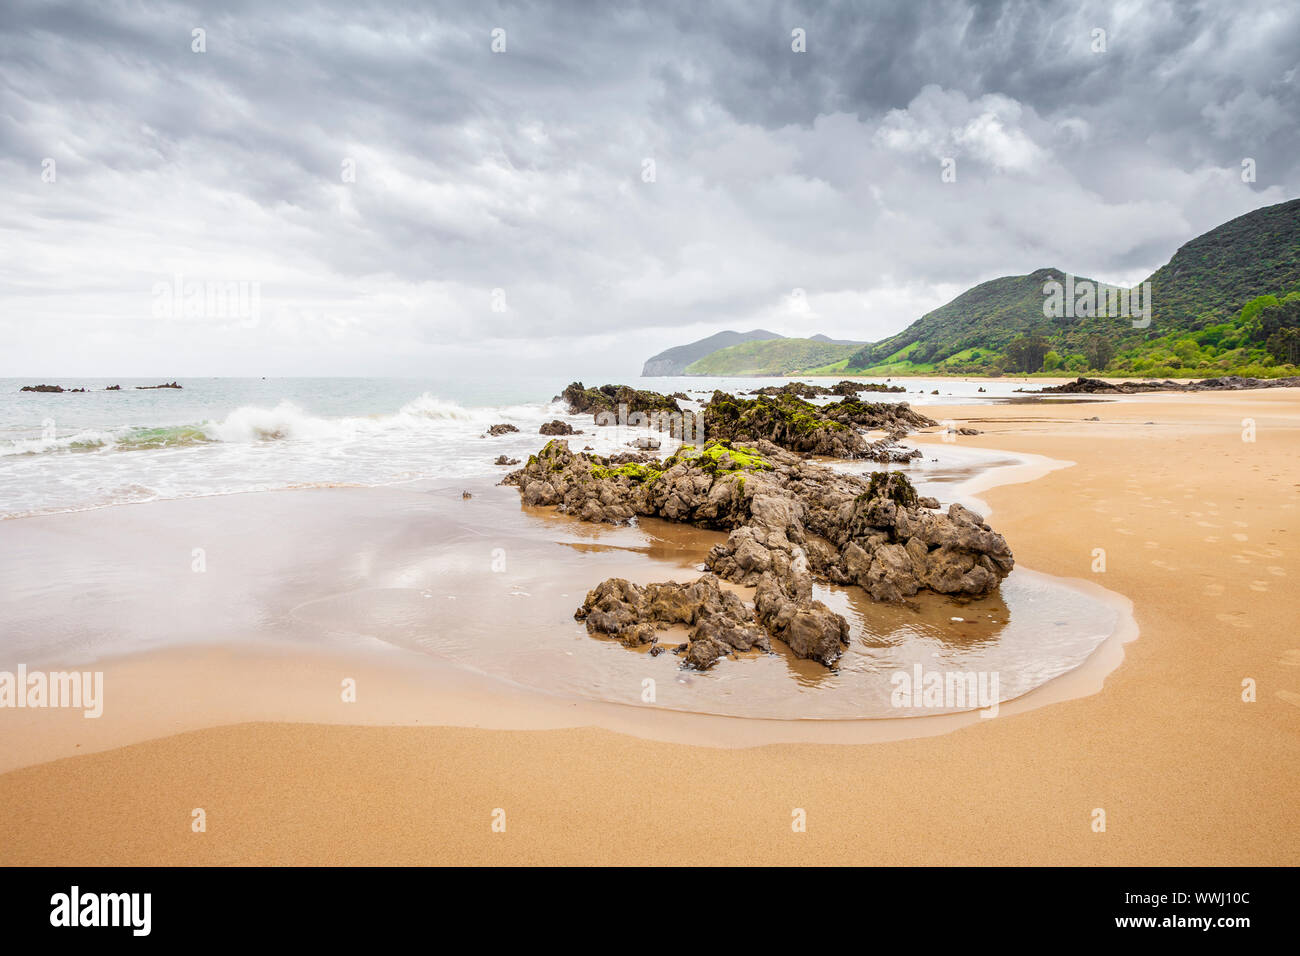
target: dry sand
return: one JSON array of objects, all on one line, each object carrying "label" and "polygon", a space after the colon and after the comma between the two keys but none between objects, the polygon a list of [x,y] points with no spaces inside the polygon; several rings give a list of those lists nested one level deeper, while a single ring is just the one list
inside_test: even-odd
[{"label": "dry sand", "polygon": [[[1022,565],[1062,577],[1091,579],[1132,600],[1140,635],[1099,693],[963,724],[939,735],[866,744],[786,743],[723,747],[705,728],[699,745],[681,742],[687,724],[657,740],[595,727],[563,728],[574,718],[557,699],[529,731],[486,729],[516,720],[516,700],[486,706],[470,679],[438,686],[439,705],[484,727],[360,726],[261,722],[186,731],[185,714],[152,715],[163,738],[32,766],[0,775],[0,862],[86,864],[288,863],[1289,864],[1300,862],[1294,791],[1300,775],[1300,644],[1294,624],[1300,396],[1294,389],[1224,394],[1152,395],[1118,403],[927,408],[932,416],[973,423],[985,433],[960,442],[1075,461],[1075,466],[982,493]],[[7,746],[21,763],[51,744],[32,730]],[[138,680],[166,673],[167,654],[132,661]],[[191,811],[206,811],[207,832],[191,832]],[[1241,701],[1246,677],[1258,683],[1257,702]],[[1254,419],[1257,441],[1242,442],[1244,418]],[[807,832],[792,832],[794,810],[806,812]],[[1104,834],[1091,827],[1096,807],[1107,813]],[[270,670],[310,682],[314,670]],[[1105,573],[1092,572],[1097,547],[1105,550]],[[496,809],[505,810],[506,832],[491,829]]]}]

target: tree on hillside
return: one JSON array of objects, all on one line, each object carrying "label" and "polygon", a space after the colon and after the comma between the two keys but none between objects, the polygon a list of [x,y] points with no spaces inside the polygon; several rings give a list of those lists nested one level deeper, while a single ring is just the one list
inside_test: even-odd
[{"label": "tree on hillside", "polygon": [[1256,321],[1258,322],[1260,338],[1266,340],[1279,332],[1300,327],[1300,298],[1293,299],[1288,297],[1280,303],[1266,306],[1258,311]]},{"label": "tree on hillside", "polygon": [[1092,369],[1104,370],[1114,356],[1114,346],[1112,340],[1106,336],[1094,335],[1084,344],[1084,353]]},{"label": "tree on hillside", "polygon": [[1300,328],[1280,329],[1267,339],[1266,347],[1270,354],[1280,363],[1293,364],[1300,364]]},{"label": "tree on hillside", "polygon": [[1037,372],[1042,366],[1050,347],[1045,337],[1038,333],[1019,335],[1008,344],[1005,354],[1009,364],[1015,370],[1027,372]]}]

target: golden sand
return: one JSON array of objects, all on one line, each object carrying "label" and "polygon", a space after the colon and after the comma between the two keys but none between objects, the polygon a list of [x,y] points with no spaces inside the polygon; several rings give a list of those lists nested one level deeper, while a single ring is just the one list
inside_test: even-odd
[{"label": "golden sand", "polygon": [[[311,718],[300,705],[304,685],[336,686],[337,668],[327,660],[270,664],[244,690],[265,721],[207,728],[202,707],[189,712],[174,699],[115,732],[146,741],[121,747],[55,721],[45,736],[31,723],[4,744],[9,767],[58,753],[110,748],[0,774],[0,863],[125,864],[246,863],[1294,864],[1300,861],[1295,794],[1300,775],[1300,640],[1294,623],[1300,399],[1295,389],[1253,392],[1146,396],[1120,403],[927,408],[934,417],[970,422],[985,433],[960,442],[1075,462],[1029,481],[981,491],[1021,565],[1061,577],[1091,580],[1131,600],[1140,635],[1097,693],[954,724],[949,732],[869,743],[784,742],[747,746],[731,720],[677,722],[647,738],[629,717],[620,730],[565,726],[585,719],[580,702],[494,694],[470,677],[411,673],[404,693],[429,695],[429,720],[480,726],[366,726],[280,722]],[[122,664],[141,683],[167,673],[176,658],[164,652]],[[394,692],[356,716],[374,725],[407,717]],[[190,828],[195,807],[206,813],[206,833]],[[1256,702],[1242,702],[1242,681],[1257,685]],[[1253,419],[1257,440],[1242,441],[1243,419]],[[806,813],[806,833],[791,830],[795,811]],[[1097,808],[1106,811],[1105,833],[1092,829]],[[504,810],[505,832],[493,832],[496,810]],[[1105,571],[1095,572],[1096,548],[1105,551]],[[269,694],[292,679],[295,693]]]}]

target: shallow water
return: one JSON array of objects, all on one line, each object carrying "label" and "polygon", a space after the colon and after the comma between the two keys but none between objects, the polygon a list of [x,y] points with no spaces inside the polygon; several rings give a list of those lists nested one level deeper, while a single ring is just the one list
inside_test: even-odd
[{"label": "shallow water", "polygon": [[[646,703],[650,680],[656,706],[709,713],[780,718],[884,717],[965,709],[1015,697],[1080,664],[1117,626],[1113,608],[1051,579],[1018,568],[992,598],[966,603],[926,594],[901,608],[875,604],[857,589],[818,587],[818,597],[845,615],[852,625],[851,645],[835,671],[794,657],[777,642],[776,653],[723,661],[706,673],[683,671],[673,653],[651,654],[589,636],[572,614],[590,588],[611,575],[640,581],[693,580],[720,534],[651,520],[616,529],[520,506],[516,490],[495,486],[507,469],[491,463],[500,454],[523,460],[545,443],[538,426],[557,416],[586,432],[570,442],[609,455],[646,430],[594,426],[587,416],[566,416],[550,398],[565,383],[283,379],[185,381],[185,390],[136,391],[123,379],[123,392],[17,394],[17,382],[0,382],[0,517],[5,559],[0,564],[0,663],[76,662],[160,647],[239,640],[405,648],[545,692],[625,703]],[[926,443],[923,457],[902,467],[925,493],[979,507],[961,491],[968,480],[1018,459],[952,442]],[[895,707],[893,678],[920,672],[985,675],[985,698]],[[978,402],[1007,396],[1019,383],[942,383],[957,396],[871,395],[872,400]],[[784,381],[672,379],[637,383],[701,400],[719,383],[739,391]],[[843,472],[865,472],[882,467],[868,462],[833,462]],[[486,428],[499,421],[515,424],[519,432],[488,438]],[[685,635],[665,631],[661,643],[672,647]],[[676,443],[658,432],[666,455]]]},{"label": "shallow water", "polygon": [[[649,519],[632,528],[595,525],[520,505],[517,492],[485,481],[471,483],[472,499],[461,498],[461,486],[425,481],[380,488],[327,489],[169,501],[4,522],[5,560],[0,566],[0,667],[47,661],[70,665],[150,648],[243,640],[338,648],[397,647],[446,659],[464,668],[553,694],[639,704],[651,679],[658,708],[770,718],[887,717],[969,708],[895,708],[890,700],[892,675],[920,663],[926,670],[997,673],[1001,700],[1014,697],[1079,664],[1115,627],[1112,607],[1045,577],[1018,568],[993,597],[968,603],[927,595],[908,607],[878,606],[856,589],[819,587],[817,596],[849,617],[852,643],[836,672],[792,657],[778,642],[776,653],[723,661],[706,673],[683,671],[673,653],[654,656],[588,635],[572,615],[587,591],[609,575],[640,581],[693,580],[708,549],[723,535]],[[665,645],[682,639],[665,632]],[[942,486],[921,486],[942,496]]]}]

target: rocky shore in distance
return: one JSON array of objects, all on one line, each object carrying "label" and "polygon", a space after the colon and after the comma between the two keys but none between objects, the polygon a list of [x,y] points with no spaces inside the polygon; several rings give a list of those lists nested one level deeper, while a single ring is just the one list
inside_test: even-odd
[{"label": "rocky shore in distance", "polygon": [[1036,389],[1015,389],[1016,392],[1030,394],[1127,394],[1153,392],[1178,392],[1229,391],[1289,387],[1300,387],[1300,377],[1295,376],[1275,379],[1263,379],[1234,376],[1226,376],[1181,383],[1170,380],[1134,382],[1123,381],[1115,383],[1093,378],[1079,377],[1073,382]]},{"label": "rocky shore in distance", "polygon": [[832,395],[841,396],[855,396],[862,392],[895,393],[906,393],[906,387],[899,385],[842,380],[831,387],[795,381],[782,386],[768,386],[754,390],[751,394],[772,396],[786,394],[801,398],[806,398]]},{"label": "rocky shore in distance", "polygon": [[[25,392],[52,393],[84,393],[89,390],[85,388],[65,388],[59,385],[52,385],[43,384],[23,386],[18,391]],[[175,389],[183,389],[181,385],[174,381],[173,382],[152,386],[134,386],[138,390]],[[122,391],[121,385],[112,385],[102,389],[106,391]]]}]

